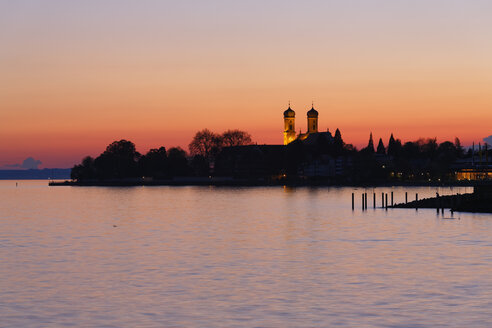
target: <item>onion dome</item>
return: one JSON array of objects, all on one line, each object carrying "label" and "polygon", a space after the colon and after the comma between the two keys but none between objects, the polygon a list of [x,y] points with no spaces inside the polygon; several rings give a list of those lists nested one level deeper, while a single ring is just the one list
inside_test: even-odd
[{"label": "onion dome", "polygon": [[307,117],[310,118],[317,118],[318,116],[318,111],[315,110],[313,106],[307,113]]},{"label": "onion dome", "polygon": [[284,117],[295,117],[295,111],[293,111],[290,107],[290,105],[287,110],[284,111]]}]

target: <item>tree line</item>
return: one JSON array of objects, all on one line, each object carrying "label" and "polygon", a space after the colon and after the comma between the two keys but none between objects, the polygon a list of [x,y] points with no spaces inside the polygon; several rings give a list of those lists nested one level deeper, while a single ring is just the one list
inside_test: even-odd
[{"label": "tree line", "polygon": [[238,130],[228,130],[221,134],[214,133],[206,128],[196,133],[189,146],[189,154],[180,147],[173,147],[168,150],[164,147],[150,149],[144,156],[137,151],[134,143],[124,139],[112,142],[98,157],[85,156],[81,163],[74,166],[71,171],[71,178],[80,181],[136,178],[147,177],[155,179],[167,179],[177,176],[208,176],[210,172],[210,164],[223,147],[238,146],[252,144],[251,134]]},{"label": "tree line", "polygon": [[354,163],[352,173],[352,180],[357,181],[386,180],[397,180],[404,181],[427,180],[440,181],[453,180],[455,177],[453,166],[458,159],[472,156],[472,151],[465,152],[458,137],[453,142],[449,141],[438,143],[436,138],[421,138],[415,141],[410,141],[403,143],[392,134],[389,139],[386,147],[381,137],[376,148],[374,144],[372,132],[369,138],[368,145],[359,151],[355,151],[353,155]]},{"label": "tree line", "polygon": [[279,146],[275,149],[270,146],[236,147],[253,145],[251,134],[240,130],[229,130],[222,133],[216,133],[205,129],[196,133],[188,147],[188,153],[180,147],[150,149],[146,154],[140,154],[131,141],[121,140],[111,143],[102,154],[95,158],[88,156],[72,168],[71,177],[76,180],[100,180],[138,178],[145,177],[156,179],[168,179],[178,176],[201,176],[234,174],[234,168],[239,168],[244,172],[262,172],[266,179],[275,175],[295,179],[300,178],[308,165],[328,164],[332,165],[335,160],[340,167],[336,174],[338,182],[355,183],[400,180],[448,180],[454,178],[453,165],[457,159],[471,156],[471,149],[466,153],[457,137],[454,142],[446,141],[439,144],[435,138],[420,139],[403,143],[392,134],[386,144],[380,137],[376,145],[371,132],[367,146],[359,150],[352,145],[344,142],[340,130],[336,129],[334,136],[320,133],[309,142],[296,140],[286,146]]}]

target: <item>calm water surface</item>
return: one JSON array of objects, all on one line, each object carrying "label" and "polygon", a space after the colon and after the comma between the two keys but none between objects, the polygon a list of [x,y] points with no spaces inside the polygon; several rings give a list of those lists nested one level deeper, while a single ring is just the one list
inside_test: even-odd
[{"label": "calm water surface", "polygon": [[[338,327],[492,327],[492,214],[454,214],[455,220],[444,219],[433,210],[359,210],[360,194],[364,189],[342,188],[280,188],[146,187],[114,188],[92,187],[48,187],[46,181],[21,181],[17,188],[14,181],[0,181],[0,327]],[[412,198],[419,191],[419,197],[462,192],[466,189],[432,188],[394,188],[396,201],[403,201],[406,190]],[[351,193],[356,190],[356,211],[351,211]],[[375,189],[378,194],[390,189]]]}]

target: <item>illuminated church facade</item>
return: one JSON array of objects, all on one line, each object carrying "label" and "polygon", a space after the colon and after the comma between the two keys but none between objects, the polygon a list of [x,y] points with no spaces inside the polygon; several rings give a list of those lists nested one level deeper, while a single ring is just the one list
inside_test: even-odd
[{"label": "illuminated church facade", "polygon": [[296,136],[295,123],[295,111],[290,108],[290,103],[288,109],[284,111],[284,145],[286,145],[297,139],[304,140],[310,136],[310,135],[318,133],[318,111],[314,110],[314,105],[307,113],[307,133],[301,133],[301,131]]}]

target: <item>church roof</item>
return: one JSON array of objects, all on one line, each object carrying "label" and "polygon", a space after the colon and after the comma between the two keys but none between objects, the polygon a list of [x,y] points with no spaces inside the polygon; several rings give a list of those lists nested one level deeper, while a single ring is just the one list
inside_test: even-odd
[{"label": "church roof", "polygon": [[313,106],[307,113],[308,118],[317,118],[318,116],[318,111],[315,110]]},{"label": "church roof", "polygon": [[317,132],[315,133],[310,133],[307,138],[303,140],[303,143],[307,145],[313,145],[320,142],[326,142],[331,143],[333,139],[333,137],[330,132]]},{"label": "church roof", "polygon": [[284,117],[295,117],[295,111],[293,111],[290,107],[290,105],[287,110],[284,111]]}]

